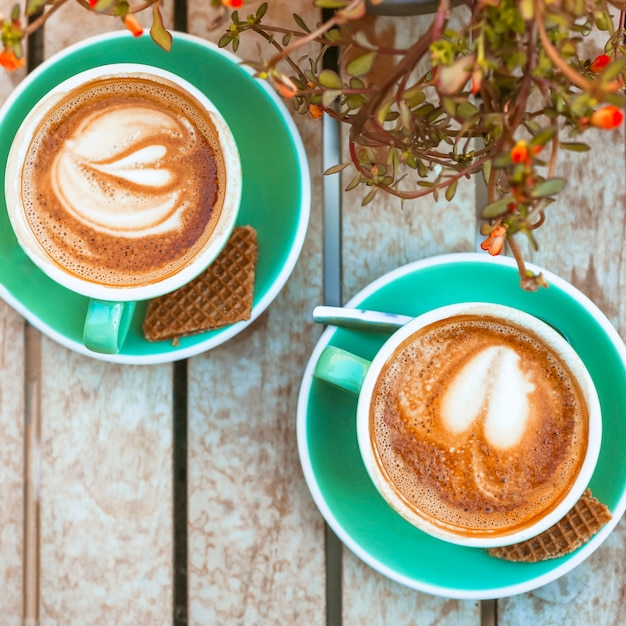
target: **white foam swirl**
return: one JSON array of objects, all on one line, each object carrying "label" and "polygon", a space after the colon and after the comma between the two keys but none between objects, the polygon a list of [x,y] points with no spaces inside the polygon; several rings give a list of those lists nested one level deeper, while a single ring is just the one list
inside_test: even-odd
[{"label": "white foam swirl", "polygon": [[528,381],[520,366],[521,358],[513,349],[502,346],[492,346],[478,353],[460,370],[446,391],[442,399],[442,418],[447,428],[453,433],[460,433],[466,430],[478,419],[484,419],[483,423],[486,440],[495,447],[505,449],[518,444],[524,435],[530,411],[528,396],[534,389],[534,385]]},{"label": "white foam swirl", "polygon": [[180,227],[179,209],[183,200],[183,189],[175,185],[177,174],[165,165],[171,147],[167,141],[184,133],[186,142],[194,140],[179,121],[166,113],[137,104],[130,106],[95,112],[85,118],[60,149],[53,163],[51,179],[55,193],[67,211],[81,222],[99,231],[105,231],[111,234],[122,233],[126,236],[140,237]]}]

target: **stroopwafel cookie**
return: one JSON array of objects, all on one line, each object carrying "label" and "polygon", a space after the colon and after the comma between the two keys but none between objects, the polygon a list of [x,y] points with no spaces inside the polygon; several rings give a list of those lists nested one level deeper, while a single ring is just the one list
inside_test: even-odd
[{"label": "stroopwafel cookie", "polygon": [[531,563],[560,557],[570,553],[584,544],[604,526],[612,517],[609,509],[592,495],[588,488],[573,508],[567,513],[565,517],[544,532],[533,538],[513,545],[489,549],[488,553],[492,556],[510,561]]},{"label": "stroopwafel cookie", "polygon": [[228,242],[218,257],[205,271],[192,281],[175,291],[154,299],[149,302],[143,328],[145,338],[149,341],[171,340],[250,319],[253,301],[255,272],[258,255],[257,233],[252,226],[235,227]]}]

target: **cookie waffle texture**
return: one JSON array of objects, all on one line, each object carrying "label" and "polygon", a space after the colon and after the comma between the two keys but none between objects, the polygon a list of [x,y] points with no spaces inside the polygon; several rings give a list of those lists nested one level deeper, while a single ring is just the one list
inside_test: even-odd
[{"label": "cookie waffle texture", "polygon": [[255,272],[258,255],[257,231],[250,226],[235,227],[228,242],[218,257],[202,274],[176,291],[154,299],[149,302],[143,326],[145,338],[150,341],[173,340],[240,321],[250,319],[252,309]]},{"label": "cookie waffle texture", "polygon": [[489,554],[502,559],[519,562],[536,562],[560,557],[570,553],[584,544],[606,523],[612,518],[609,509],[592,495],[588,488],[573,508],[567,515],[553,526],[539,535],[526,541],[509,546],[489,549]]}]

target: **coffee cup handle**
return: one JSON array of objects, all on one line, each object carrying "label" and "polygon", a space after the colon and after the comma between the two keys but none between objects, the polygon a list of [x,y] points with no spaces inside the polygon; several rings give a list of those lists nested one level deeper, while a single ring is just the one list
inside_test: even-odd
[{"label": "coffee cup handle", "polygon": [[313,374],[314,377],[323,380],[352,393],[358,395],[368,370],[371,364],[371,362],[350,352],[334,346],[326,346],[322,352],[316,364]]},{"label": "coffee cup handle", "polygon": [[83,340],[85,347],[92,351],[107,354],[117,354],[123,345],[129,330],[136,303],[132,302],[117,302],[91,299],[87,311],[83,335]]}]

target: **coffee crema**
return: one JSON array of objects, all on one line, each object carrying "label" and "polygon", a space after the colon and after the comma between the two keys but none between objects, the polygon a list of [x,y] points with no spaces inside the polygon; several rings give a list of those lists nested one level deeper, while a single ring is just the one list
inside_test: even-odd
[{"label": "coffee crema", "polygon": [[377,464],[392,491],[413,511],[434,526],[462,537],[502,536],[525,529],[557,507],[575,482],[586,455],[588,435],[588,412],[586,402],[574,375],[555,350],[529,330],[496,318],[471,315],[462,315],[430,324],[404,341],[383,367],[376,384],[370,410],[370,425]]},{"label": "coffee crema", "polygon": [[97,79],[66,94],[39,126],[28,150],[22,173],[22,193],[26,218],[34,235],[48,255],[66,271],[90,282],[119,287],[145,285],[160,281],[176,273],[194,259],[207,245],[220,215],[224,197],[226,174],[216,129],[201,105],[172,83],[140,76]]}]

